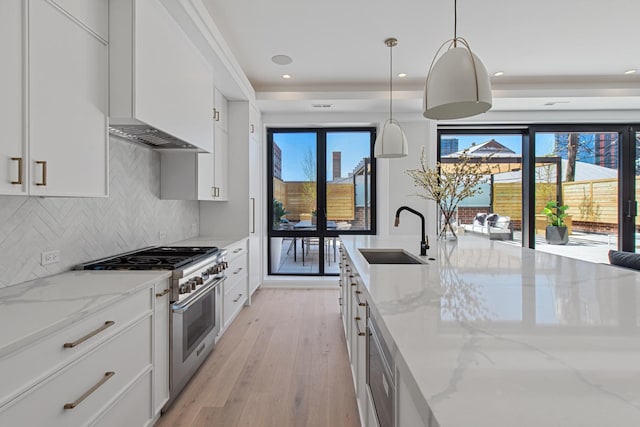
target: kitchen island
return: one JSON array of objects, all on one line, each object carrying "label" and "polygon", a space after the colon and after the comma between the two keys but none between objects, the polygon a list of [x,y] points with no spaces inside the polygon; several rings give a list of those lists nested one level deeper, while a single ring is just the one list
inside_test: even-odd
[{"label": "kitchen island", "polygon": [[[369,265],[358,249],[363,248],[383,249],[402,248],[419,258],[419,238],[386,238],[375,236],[341,236],[343,248],[362,283],[371,314],[381,321],[379,327],[393,355],[398,390],[395,404],[398,426],[414,425],[416,418],[425,426],[453,427],[474,426],[537,427],[640,426],[640,274],[635,271],[558,256],[472,236],[462,236],[457,240],[433,244],[423,265]],[[416,414],[409,423],[405,415],[412,411]]]}]

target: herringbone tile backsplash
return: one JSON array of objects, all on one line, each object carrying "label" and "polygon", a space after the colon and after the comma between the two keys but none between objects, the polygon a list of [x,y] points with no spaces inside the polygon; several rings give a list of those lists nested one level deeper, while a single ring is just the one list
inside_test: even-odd
[{"label": "herringbone tile backsplash", "polygon": [[[197,232],[199,219],[199,206],[197,201],[174,201],[160,200],[160,156],[158,152],[112,137],[110,141],[110,194],[108,198],[52,198],[0,196],[0,287],[5,287],[29,280],[69,270],[80,263],[152,245],[165,244],[195,236]],[[41,252],[57,249],[61,252],[61,262],[44,266],[40,265]],[[166,237],[160,240],[160,231],[166,232]]]}]

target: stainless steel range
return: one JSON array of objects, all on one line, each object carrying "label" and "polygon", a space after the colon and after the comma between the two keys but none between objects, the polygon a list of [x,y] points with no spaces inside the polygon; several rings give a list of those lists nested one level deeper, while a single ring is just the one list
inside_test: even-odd
[{"label": "stainless steel range", "polygon": [[91,270],[172,270],[170,302],[170,398],[164,409],[167,409],[214,347],[216,337],[219,333],[221,325],[221,285],[226,278],[225,271],[227,267],[226,250],[215,247],[188,247],[173,246],[169,247],[153,247],[99,260],[81,265],[80,269]]}]

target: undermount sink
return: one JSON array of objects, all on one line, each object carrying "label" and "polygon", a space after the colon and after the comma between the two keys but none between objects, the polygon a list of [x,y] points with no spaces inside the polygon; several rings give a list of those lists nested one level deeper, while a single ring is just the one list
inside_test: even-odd
[{"label": "undermount sink", "polygon": [[425,264],[425,262],[405,251],[401,249],[358,249],[369,264]]}]

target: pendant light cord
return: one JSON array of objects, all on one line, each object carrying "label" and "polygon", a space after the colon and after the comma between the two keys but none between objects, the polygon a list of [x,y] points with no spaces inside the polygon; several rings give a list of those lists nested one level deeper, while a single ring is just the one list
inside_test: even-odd
[{"label": "pendant light cord", "polygon": [[457,47],[457,0],[454,0],[454,33],[453,46],[456,47]]},{"label": "pendant light cord", "polygon": [[389,80],[390,94],[390,99],[389,97],[390,103],[390,120],[392,120],[392,82],[393,68],[392,70],[393,59],[392,52],[393,48],[393,44],[391,44],[390,47],[390,76]]}]

